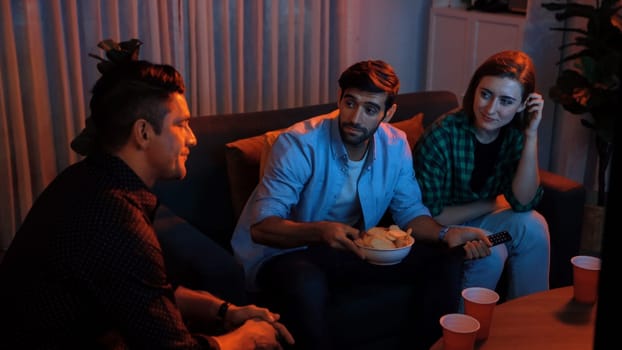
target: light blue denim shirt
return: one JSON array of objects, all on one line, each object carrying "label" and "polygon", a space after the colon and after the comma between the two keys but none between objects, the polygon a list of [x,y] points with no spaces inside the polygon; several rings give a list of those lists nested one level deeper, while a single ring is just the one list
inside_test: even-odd
[{"label": "light blue denim shirt", "polygon": [[[348,155],[339,133],[338,116],[340,111],[336,110],[328,114],[315,117],[295,124],[280,134],[273,145],[264,169],[264,175],[246,203],[233,234],[231,242],[235,257],[244,265],[248,290],[257,290],[255,279],[258,270],[262,263],[273,256],[306,247],[279,249],[253,242],[250,233],[250,226],[268,217],[275,216],[301,222],[324,221],[348,177],[347,168]],[[393,219],[400,227],[404,227],[409,221],[420,215],[431,215],[423,204],[420,189],[415,177],[411,152],[404,132],[382,122],[371,140],[367,158],[358,182],[358,193],[362,214],[363,230],[376,226],[386,211],[390,209]]]}]

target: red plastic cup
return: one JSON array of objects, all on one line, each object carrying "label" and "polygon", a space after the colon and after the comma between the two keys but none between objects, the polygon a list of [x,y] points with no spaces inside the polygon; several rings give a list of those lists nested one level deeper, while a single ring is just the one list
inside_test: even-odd
[{"label": "red plastic cup", "polygon": [[596,303],[598,292],[598,282],[601,264],[601,259],[597,257],[582,255],[571,257],[571,262],[573,265],[573,280],[574,300],[580,303],[591,304]]},{"label": "red plastic cup", "polygon": [[479,321],[473,317],[468,315],[457,313],[450,314],[446,314],[440,318],[440,323],[443,329],[443,350],[473,350],[474,348],[477,332],[480,327]]},{"label": "red plastic cup", "polygon": [[477,340],[482,340],[488,338],[492,321],[494,308],[499,299],[499,294],[490,289],[482,287],[471,287],[463,289],[462,294],[464,302],[464,313],[477,319],[480,323],[480,327],[476,337]]}]

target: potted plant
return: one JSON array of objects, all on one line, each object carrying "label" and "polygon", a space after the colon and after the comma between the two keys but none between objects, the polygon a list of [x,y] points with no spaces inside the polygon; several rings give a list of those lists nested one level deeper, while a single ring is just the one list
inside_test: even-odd
[{"label": "potted plant", "polygon": [[573,41],[559,47],[562,51],[569,47],[578,47],[576,51],[565,56],[557,63],[574,62],[573,68],[562,69],[554,85],[549,89],[549,97],[570,113],[590,117],[581,119],[582,125],[594,131],[598,158],[598,185],[597,204],[604,207],[606,200],[605,181],[606,171],[611,159],[613,149],[612,144],[614,119],[620,112],[621,103],[619,95],[622,78],[622,19],[621,14],[622,0],[596,0],[595,5],[591,5],[568,2],[558,3],[543,3],[542,6],[548,10],[556,12],[555,17],[559,22],[574,17],[587,18],[586,28],[561,27],[551,28],[551,30],[562,31],[576,34]]}]

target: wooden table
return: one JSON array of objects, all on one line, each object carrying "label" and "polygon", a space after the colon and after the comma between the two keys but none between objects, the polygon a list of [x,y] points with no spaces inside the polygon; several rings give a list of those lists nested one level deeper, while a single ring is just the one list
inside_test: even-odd
[{"label": "wooden table", "polygon": [[[509,301],[496,306],[493,317],[489,338],[476,344],[475,349],[480,350],[550,350],[554,349],[567,350],[591,350],[593,346],[594,327],[596,316],[596,305],[587,305],[576,303],[573,299],[573,292],[572,285],[543,292],[536,293]],[[443,350],[442,338],[432,346],[430,350]]]}]

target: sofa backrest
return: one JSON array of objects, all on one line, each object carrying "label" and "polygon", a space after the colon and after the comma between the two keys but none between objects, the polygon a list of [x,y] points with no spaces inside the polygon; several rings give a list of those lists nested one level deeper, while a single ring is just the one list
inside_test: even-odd
[{"label": "sofa backrest", "polygon": [[[228,143],[238,140],[260,135],[268,131],[287,127],[296,122],[334,110],[337,106],[335,102],[294,108],[266,111],[195,117],[191,119],[190,124],[198,140],[197,146],[193,148],[186,164],[188,173],[184,180],[158,183],[154,189],[162,204],[206,234],[224,247],[230,249],[229,241],[237,219],[237,213],[233,208],[225,154]],[[421,112],[425,115],[423,124],[427,125],[442,114],[458,106],[457,96],[448,91],[423,91],[397,95],[396,101],[398,107],[392,123],[408,119]],[[236,174],[249,177],[248,184],[257,182],[260,162],[256,159],[256,170],[244,170],[249,174]],[[247,188],[243,193],[250,193]]]}]

